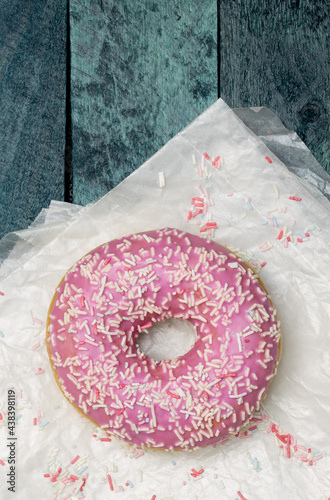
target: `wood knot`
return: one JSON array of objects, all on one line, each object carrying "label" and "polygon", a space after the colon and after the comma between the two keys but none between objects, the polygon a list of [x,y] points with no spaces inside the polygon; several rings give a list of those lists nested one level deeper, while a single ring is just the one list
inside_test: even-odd
[{"label": "wood knot", "polygon": [[299,112],[298,112],[302,121],[306,123],[312,123],[316,122],[319,118],[321,114],[321,110],[319,106],[317,104],[313,103],[306,103],[300,110]]}]

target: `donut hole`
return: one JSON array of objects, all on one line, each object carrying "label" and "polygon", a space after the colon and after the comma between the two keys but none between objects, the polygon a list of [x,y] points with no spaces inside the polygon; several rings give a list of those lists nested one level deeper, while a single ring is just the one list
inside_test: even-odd
[{"label": "donut hole", "polygon": [[148,357],[157,361],[166,360],[170,360],[188,353],[195,343],[197,339],[197,334],[196,327],[188,321],[183,319],[170,318],[164,321],[156,323],[148,329],[141,332],[136,341],[140,351]]}]

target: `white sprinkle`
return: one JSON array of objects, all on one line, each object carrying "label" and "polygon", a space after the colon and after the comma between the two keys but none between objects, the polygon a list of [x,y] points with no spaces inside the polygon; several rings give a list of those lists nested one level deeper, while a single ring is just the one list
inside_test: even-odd
[{"label": "white sprinkle", "polygon": [[101,281],[101,286],[99,294],[99,297],[101,297],[104,291],[105,286],[106,282],[106,276],[103,276],[102,280]]},{"label": "white sprinkle", "polygon": [[159,186],[160,188],[164,188],[165,186],[165,176],[164,172],[159,172]]},{"label": "white sprinkle", "polygon": [[237,332],[237,340],[239,351],[239,352],[243,352],[242,351],[241,335],[240,332]]},{"label": "white sprinkle", "polygon": [[246,396],[248,394],[245,392],[237,395],[229,395],[230,398],[238,398]]},{"label": "white sprinkle", "polygon": [[213,386],[219,382],[221,382],[222,379],[220,378],[218,379],[217,379],[213,381],[206,386],[206,388],[209,388]]}]

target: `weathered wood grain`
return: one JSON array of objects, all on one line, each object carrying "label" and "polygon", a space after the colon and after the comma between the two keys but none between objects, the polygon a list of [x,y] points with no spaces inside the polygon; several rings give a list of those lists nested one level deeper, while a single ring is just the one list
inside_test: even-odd
[{"label": "weathered wood grain", "polygon": [[217,99],[217,9],[216,2],[173,0],[162,2],[150,0],[93,1],[85,0],[72,0],[70,4],[71,12],[72,109],[73,173],[73,202],[85,204],[105,194],[153,154],[174,135]]},{"label": "weathered wood grain", "polygon": [[[280,0],[274,3],[263,0],[159,1],[147,0],[70,0],[71,38],[71,65],[73,202],[84,204],[94,201],[112,188],[154,153],[174,135],[217,99],[219,87],[221,96],[231,107],[266,106],[275,112],[287,127],[296,131],[329,173],[329,61],[328,4],[322,0]],[[41,209],[52,199],[63,200],[64,192],[66,11],[67,1],[41,0],[37,2],[14,0],[0,3],[0,187],[0,236],[9,231],[27,227]]]},{"label": "weathered wood grain", "polygon": [[329,30],[328,25],[329,3],[323,0],[281,0],[273,2],[268,0],[218,0],[220,16],[219,46],[220,52],[220,95],[232,107],[265,106],[276,112],[286,127],[295,131],[310,149],[325,170],[330,171],[329,142]]},{"label": "weathered wood grain", "polygon": [[63,169],[64,165],[65,129],[66,23],[66,0],[45,0],[34,2],[27,0],[13,0],[0,3],[0,108],[1,112],[0,129],[0,237],[10,231],[17,230],[27,227],[43,207],[48,205],[51,199],[63,199],[64,189]]}]

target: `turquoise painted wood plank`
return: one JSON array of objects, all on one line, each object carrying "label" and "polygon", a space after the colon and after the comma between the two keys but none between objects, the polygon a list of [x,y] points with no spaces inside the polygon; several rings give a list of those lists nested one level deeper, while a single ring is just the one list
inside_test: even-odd
[{"label": "turquoise painted wood plank", "polygon": [[310,149],[325,170],[330,172],[329,139],[329,33],[328,25],[329,3],[322,0],[282,0],[275,2],[264,0],[218,0],[220,16],[219,45],[220,55],[220,95],[232,107],[266,106],[276,113],[287,128],[294,130]]},{"label": "turquoise painted wood plank", "polygon": [[0,2],[0,108],[1,112],[0,133],[0,237],[8,232],[25,228],[31,223],[42,208],[48,205],[51,199],[63,200],[64,192],[65,107],[66,49],[66,0],[42,0],[38,2],[27,0]]},{"label": "turquoise painted wood plank", "polygon": [[90,202],[105,194],[153,154],[180,130],[217,99],[217,1],[205,2],[201,0],[187,2],[182,0],[162,2],[150,0],[95,1],[87,0],[72,0],[70,4],[71,36],[71,60],[73,201],[82,204]]}]

